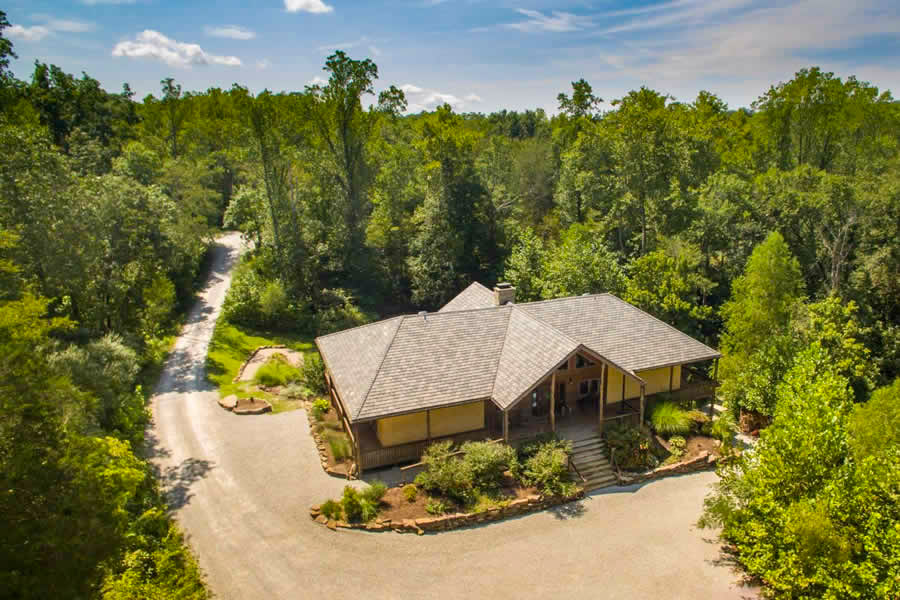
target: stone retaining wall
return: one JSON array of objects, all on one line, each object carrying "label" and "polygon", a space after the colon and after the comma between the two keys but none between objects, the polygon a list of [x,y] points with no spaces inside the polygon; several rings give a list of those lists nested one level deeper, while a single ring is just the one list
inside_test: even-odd
[{"label": "stone retaining wall", "polygon": [[247,366],[254,358],[259,351],[266,349],[290,349],[284,345],[266,345],[258,347],[252,351],[247,359],[241,364],[233,381],[234,384],[240,381],[244,371]]},{"label": "stone retaining wall", "polygon": [[537,511],[583,498],[585,492],[580,488],[575,494],[567,497],[547,497],[535,495],[513,500],[508,505],[478,513],[458,513],[414,519],[405,519],[394,522],[389,519],[378,518],[368,523],[349,523],[327,519],[320,511],[318,506],[313,506],[310,511],[311,518],[333,530],[342,529],[360,529],[374,532],[393,531],[399,533],[414,533],[421,535],[427,532],[439,532],[477,525]]},{"label": "stone retaining wall", "polygon": [[327,442],[315,429],[316,422],[312,414],[310,403],[307,402],[305,408],[309,424],[310,434],[314,441],[319,455],[322,468],[328,474],[332,476],[344,478],[349,480],[356,479],[355,475],[356,467],[355,463],[351,465],[348,472],[342,472],[331,467],[328,463],[328,455],[326,446]]},{"label": "stone retaining wall", "polygon": [[671,465],[659,467],[646,473],[630,475],[617,472],[616,475],[620,485],[629,485],[676,474],[690,473],[715,467],[718,457],[704,450],[696,457],[690,460],[681,462]]}]

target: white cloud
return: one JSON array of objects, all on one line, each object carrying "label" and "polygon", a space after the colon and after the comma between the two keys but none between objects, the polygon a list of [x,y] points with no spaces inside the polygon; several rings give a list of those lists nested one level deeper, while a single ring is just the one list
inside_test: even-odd
[{"label": "white cloud", "polygon": [[6,32],[7,35],[12,38],[18,38],[27,41],[38,41],[51,34],[51,30],[44,26],[36,26],[26,27],[19,25],[11,25]]},{"label": "white cloud", "polygon": [[320,76],[315,76],[306,84],[310,86],[319,85],[326,85],[328,82],[328,80]]},{"label": "white cloud", "polygon": [[237,25],[227,25],[217,27],[207,26],[203,29],[208,36],[225,38],[237,40],[250,40],[256,38],[256,33],[253,31]]},{"label": "white cloud", "polygon": [[545,15],[539,11],[524,9],[519,8],[517,12],[527,17],[527,20],[504,25],[504,27],[524,32],[569,32],[587,28],[593,26],[592,18],[580,16],[571,13],[556,11],[552,11],[551,15]]},{"label": "white cloud", "polygon": [[460,110],[466,108],[468,104],[473,103],[481,102],[481,98],[472,92],[463,98],[460,98],[454,94],[426,89],[410,83],[399,86],[406,96],[408,104],[407,109],[407,113],[415,113],[433,110],[440,105],[448,104],[455,110]]},{"label": "white cloud", "polygon": [[267,59],[263,59],[256,61],[255,65],[258,70],[265,70],[271,67],[271,62]]},{"label": "white cloud", "polygon": [[93,31],[96,27],[94,23],[73,20],[57,19],[45,14],[35,14],[30,17],[36,21],[40,21],[40,25],[26,26],[15,24],[10,26],[6,33],[13,38],[18,38],[25,41],[39,41],[58,32],[69,33],[81,33]]},{"label": "white cloud", "polygon": [[316,14],[321,14],[333,12],[333,7],[325,3],[321,0],[284,0],[285,9],[289,12],[306,12]]},{"label": "white cloud", "polygon": [[196,65],[211,65],[238,66],[242,64],[240,59],[234,56],[223,56],[206,53],[199,45],[195,44],[178,42],[154,30],[145,30],[136,36],[135,40],[129,40],[117,43],[111,54],[116,57],[149,58],[161,61],[171,66],[186,68]]},{"label": "white cloud", "polygon": [[373,57],[377,57],[381,55],[382,53],[380,49],[377,46],[373,45],[369,45],[368,48]]}]

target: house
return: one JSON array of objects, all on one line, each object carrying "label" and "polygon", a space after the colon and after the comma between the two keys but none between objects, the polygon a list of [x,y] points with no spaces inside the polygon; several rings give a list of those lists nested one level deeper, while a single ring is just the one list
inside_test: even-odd
[{"label": "house", "polygon": [[502,436],[507,441],[577,421],[590,421],[599,426],[620,420],[643,423],[647,401],[665,393],[685,401],[711,396],[716,383],[688,365],[719,359],[719,352],[611,294],[596,294],[517,304],[513,285],[500,283],[492,291],[476,281],[438,311],[395,317],[317,338],[332,401],[352,441],[356,462],[360,470],[417,459],[431,441],[445,437],[457,440]]}]

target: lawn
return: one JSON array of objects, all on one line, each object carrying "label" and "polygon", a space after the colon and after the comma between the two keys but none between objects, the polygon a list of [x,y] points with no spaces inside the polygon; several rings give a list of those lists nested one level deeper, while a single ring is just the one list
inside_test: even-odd
[{"label": "lawn", "polygon": [[217,386],[221,398],[233,394],[241,398],[252,396],[264,398],[272,404],[274,413],[281,412],[297,408],[298,402],[262,391],[251,382],[233,382],[240,366],[257,347],[267,345],[282,345],[306,353],[315,352],[312,336],[289,333],[259,331],[236,326],[219,317],[210,345],[206,363],[208,380]]}]

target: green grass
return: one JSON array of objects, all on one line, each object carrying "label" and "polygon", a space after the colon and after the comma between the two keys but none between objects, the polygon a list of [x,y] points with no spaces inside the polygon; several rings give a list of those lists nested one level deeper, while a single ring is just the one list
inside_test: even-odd
[{"label": "green grass", "polygon": [[262,385],[270,387],[275,386],[285,386],[289,384],[299,382],[301,378],[301,374],[299,370],[291,365],[282,355],[274,355],[263,365],[258,369],[254,377],[254,382],[258,385]]},{"label": "green grass", "polygon": [[257,347],[265,345],[284,345],[292,349],[306,353],[314,350],[313,337],[296,334],[258,331],[233,325],[220,316],[217,324],[210,345],[206,363],[208,380],[217,387],[221,398],[233,394],[241,398],[253,396],[267,399],[273,406],[273,414],[298,407],[298,403],[259,390],[253,382],[233,382],[240,366]]}]

